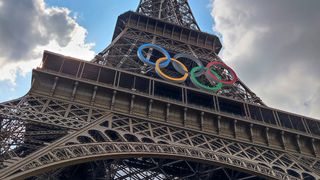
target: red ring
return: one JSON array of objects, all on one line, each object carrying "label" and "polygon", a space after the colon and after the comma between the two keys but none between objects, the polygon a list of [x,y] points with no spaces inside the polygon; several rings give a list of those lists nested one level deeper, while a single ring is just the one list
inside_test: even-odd
[{"label": "red ring", "polygon": [[[208,75],[210,75],[214,80],[214,81],[223,83],[224,84],[230,85],[234,84],[237,80],[238,78],[235,72],[228,66],[222,62],[214,61],[210,62],[206,65]],[[219,80],[215,75],[210,72],[210,67],[214,65],[221,65],[231,73],[233,77],[233,80],[229,81],[227,81]]]}]

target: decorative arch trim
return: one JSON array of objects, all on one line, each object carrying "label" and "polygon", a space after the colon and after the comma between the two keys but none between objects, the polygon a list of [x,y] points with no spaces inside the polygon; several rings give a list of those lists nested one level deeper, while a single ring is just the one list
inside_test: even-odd
[{"label": "decorative arch trim", "polygon": [[194,147],[177,145],[161,144],[133,142],[105,142],[101,143],[77,144],[57,147],[51,150],[50,152],[43,154],[35,159],[30,161],[21,167],[19,171],[0,176],[0,178],[8,179],[20,179],[30,177],[36,175],[40,172],[44,172],[62,167],[88,162],[95,160],[128,158],[143,157],[172,158],[170,159],[181,159],[222,166],[238,170],[270,179],[299,179],[297,178],[276,170],[238,157],[226,155],[221,153]]}]

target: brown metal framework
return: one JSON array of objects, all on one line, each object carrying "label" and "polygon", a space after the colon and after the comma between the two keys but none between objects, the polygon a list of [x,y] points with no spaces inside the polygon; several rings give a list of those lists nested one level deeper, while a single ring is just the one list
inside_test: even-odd
[{"label": "brown metal framework", "polygon": [[[182,84],[175,84],[159,79],[152,69],[141,63],[136,56],[137,47],[143,43],[154,43],[162,46],[172,53],[182,52],[194,55],[204,62],[222,61],[216,54],[222,49],[218,37],[200,32],[186,0],[142,0],[136,12],[128,12],[119,16],[112,43],[91,62],[87,62],[47,51],[44,52],[42,65],[33,71],[32,86],[29,92],[21,98],[0,104],[0,179],[213,179],[320,179],[320,121],[267,107],[240,81],[233,87],[226,88],[218,94],[206,92],[191,86],[189,82]],[[167,73],[175,75],[170,69]],[[189,67],[194,65],[186,63]]]},{"label": "brown metal framework", "polygon": [[137,12],[138,12],[142,14],[169,22],[170,22],[196,30],[200,30],[200,29],[192,13],[188,3],[187,0],[140,0],[139,7],[138,5]]},{"label": "brown metal framework", "polygon": [[[119,68],[141,74],[146,74],[149,76],[157,77],[157,76],[153,69],[148,67],[139,60],[137,56],[137,50],[139,46],[145,43],[152,43],[160,45],[168,50],[168,52],[172,54],[183,53],[190,54],[198,58],[205,64],[212,61],[222,61],[217,55],[222,48],[220,41],[216,36],[205,33],[158,19],[132,12],[128,12],[119,16],[114,34],[112,43],[107,48],[97,55],[93,62],[103,65]],[[225,86],[222,90],[218,92],[219,94],[237,99],[264,105],[264,103],[247,87],[239,79],[234,86]],[[172,76],[177,76],[177,73],[168,69],[166,73]],[[189,68],[195,65],[187,61],[184,62]],[[190,85],[190,81],[186,81],[184,85],[188,86]],[[156,56],[153,58],[160,58],[155,55],[150,54]]]}]

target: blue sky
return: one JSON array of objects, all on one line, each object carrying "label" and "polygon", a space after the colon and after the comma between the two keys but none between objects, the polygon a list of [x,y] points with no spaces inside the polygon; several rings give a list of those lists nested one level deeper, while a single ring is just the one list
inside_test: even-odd
[{"label": "blue sky", "polygon": [[94,51],[98,52],[102,50],[110,43],[117,18],[117,16],[129,10],[135,10],[137,6],[138,2],[134,0],[125,1],[121,0],[98,0],[94,1],[78,0],[46,0],[47,6],[54,6],[65,7],[71,10],[72,14],[77,16],[77,22],[82,26],[86,28],[88,32],[87,41],[95,43]]},{"label": "blue sky", "polygon": [[[96,44],[92,49],[95,53],[98,53],[106,47],[110,43],[117,18],[117,16],[129,10],[135,11],[140,0],[97,0],[93,1],[81,0],[45,0],[46,6],[49,7],[62,7],[67,8],[71,11],[69,16],[75,17],[77,23],[85,28],[87,32],[86,42]],[[0,102],[6,101],[20,97],[27,93],[30,87],[31,81],[31,72],[30,72],[22,76],[21,74],[17,73],[16,83],[14,84],[6,80],[4,81],[0,81]],[[210,4],[210,0],[190,0],[189,2],[195,17],[202,31],[213,33],[212,28],[213,20],[210,14],[211,10]]]},{"label": "blue sky", "polygon": [[[130,10],[135,11],[139,3],[139,0],[97,0],[93,1],[79,0],[46,0],[47,6],[54,6],[65,7],[71,10],[73,15],[77,15],[77,22],[82,26],[86,28],[88,32],[87,41],[95,43],[94,51],[99,52],[105,48],[110,42],[112,37],[115,25],[118,15]],[[213,21],[211,15],[210,0],[190,0],[189,3],[191,7],[195,17],[202,31],[213,33],[212,29]]]}]

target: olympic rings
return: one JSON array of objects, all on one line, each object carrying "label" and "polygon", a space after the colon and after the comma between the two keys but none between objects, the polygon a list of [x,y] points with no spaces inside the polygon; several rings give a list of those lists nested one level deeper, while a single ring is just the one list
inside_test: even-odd
[{"label": "olympic rings", "polygon": [[141,46],[138,49],[137,54],[140,60],[147,64],[152,65],[150,66],[155,66],[155,63],[150,61],[150,59],[146,59],[143,55],[142,50],[146,48],[152,48],[157,50],[161,52],[165,56],[167,60],[160,64],[161,69],[162,68],[166,67],[170,63],[170,59],[171,59],[170,55],[166,50],[161,47],[154,44],[145,44]]},{"label": "olympic rings", "polygon": [[159,58],[156,62],[155,68],[158,75],[164,79],[167,79],[173,82],[177,82],[179,83],[183,82],[187,79],[188,75],[188,71],[187,67],[177,60],[173,58],[171,58],[172,63],[174,62],[178,64],[179,64],[178,68],[182,67],[182,69],[184,72],[182,77],[178,78],[174,78],[167,75],[163,73],[161,69],[160,70],[160,65],[163,61],[167,60],[166,57],[162,57],[164,58]]},{"label": "olympic rings", "polygon": [[[185,58],[189,59],[196,63],[198,66],[203,67],[203,65],[201,61],[193,56],[187,54],[181,53],[177,54],[174,57],[174,59]],[[173,61],[175,62],[172,62],[173,67],[180,73],[183,74],[187,71],[185,71],[180,67],[182,66],[177,66],[177,62]],[[202,71],[204,69],[200,69],[202,70],[196,73],[194,74],[198,77],[204,72]]]},{"label": "olympic rings", "polygon": [[[199,70],[204,69],[208,69],[203,67],[197,66],[199,67],[195,67],[191,70],[190,74],[190,76],[191,74],[190,79],[195,86],[201,89],[203,89],[209,91],[214,91],[214,92],[222,88],[223,84],[220,82],[221,83],[217,83],[217,85],[212,87],[205,85],[199,82],[196,78],[195,72],[197,72]],[[219,78],[217,79],[221,79],[221,78],[217,73],[213,71],[212,73],[216,75]]]},{"label": "olympic rings", "polygon": [[[225,64],[221,62],[215,61],[211,61],[213,62],[209,62],[206,67],[210,71],[207,71],[207,72],[209,76],[209,78],[211,78],[215,81],[220,82],[227,85],[231,85],[235,83],[237,80],[237,76],[235,72],[228,66]],[[210,68],[215,65],[219,65],[224,66],[225,70],[226,69],[232,74],[233,78],[231,81],[224,81],[220,79],[217,78],[216,74],[213,74],[210,70],[211,69]]]},{"label": "olympic rings", "polygon": [[[139,59],[143,62],[155,68],[156,73],[162,78],[169,81],[177,83],[183,83],[190,75],[190,79],[194,86],[207,91],[212,91],[216,92],[224,86],[222,85],[233,85],[238,79],[236,73],[228,66],[222,62],[213,61],[208,63],[205,68],[201,61],[195,57],[187,54],[182,53],[176,54],[172,59],[168,52],[160,46],[153,44],[142,44],[138,49],[137,54]],[[163,54],[164,56],[157,59],[154,64],[149,58],[144,57],[142,50],[148,48],[155,49]],[[164,73],[161,69],[167,67],[171,61],[172,62],[173,68],[183,76],[180,77],[172,77]],[[194,62],[198,65],[192,68],[190,72],[184,64],[178,60],[180,58],[185,58]],[[211,85],[206,85],[200,82],[197,78],[201,76],[201,75],[205,75],[206,78]],[[227,76],[231,76],[230,80],[223,80]],[[219,66],[223,72],[217,71]],[[225,71],[229,71],[227,75]]]}]

